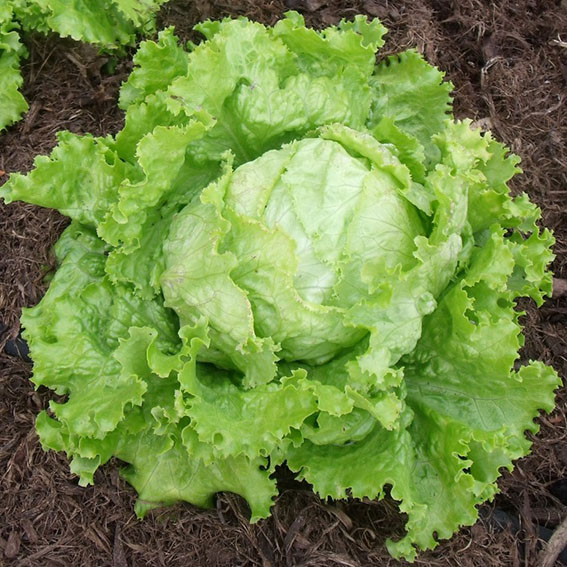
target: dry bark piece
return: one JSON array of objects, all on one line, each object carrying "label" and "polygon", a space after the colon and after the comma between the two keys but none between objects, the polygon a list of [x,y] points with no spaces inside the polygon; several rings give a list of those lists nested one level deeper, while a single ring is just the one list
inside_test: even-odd
[{"label": "dry bark piece", "polygon": [[541,567],[554,567],[556,560],[560,554],[567,546],[567,516],[555,531],[541,554],[541,559],[540,563]]},{"label": "dry bark piece", "polygon": [[19,555],[21,543],[21,538],[20,534],[16,531],[12,531],[9,536],[7,542],[4,552],[5,557],[9,559],[15,559]]},{"label": "dry bark piece", "polygon": [[286,6],[290,9],[302,11],[314,12],[318,10],[322,7],[328,4],[327,0],[285,0]]},{"label": "dry bark piece", "polygon": [[326,0],[305,0],[305,6],[307,10],[311,12],[315,12],[316,11],[328,3],[327,2]]},{"label": "dry bark piece", "polygon": [[112,567],[128,567],[128,563],[126,557],[120,534],[120,527],[118,524],[115,529],[113,547],[113,558]]},{"label": "dry bark piece", "polygon": [[21,525],[24,530],[28,540],[30,543],[35,544],[39,541],[39,537],[32,523],[29,519],[25,518],[21,521]]},{"label": "dry bark piece", "polygon": [[552,297],[555,298],[563,297],[567,295],[567,279],[557,278],[553,278],[553,286]]}]

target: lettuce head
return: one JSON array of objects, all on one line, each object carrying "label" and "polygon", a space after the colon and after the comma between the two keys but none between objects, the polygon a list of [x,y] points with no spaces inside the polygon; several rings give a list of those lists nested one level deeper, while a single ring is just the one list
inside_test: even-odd
[{"label": "lettuce head", "polygon": [[517,363],[522,338],[515,299],[528,296],[540,304],[551,289],[552,234],[537,224],[541,212],[523,195],[511,197],[506,183],[518,170],[519,159],[491,136],[451,117],[451,85],[414,50],[375,61],[386,29],[378,22],[359,17],[319,32],[306,28],[301,15],[291,13],[271,29],[245,19],[203,22],[196,27],[207,40],[183,49],[170,28],[140,46],[131,76],[121,89],[120,103],[126,114],[125,126],[114,138],[62,133],[51,157],[38,157],[30,175],[14,175],[0,191],[6,201],[22,200],[57,209],[73,220],[55,247],[59,266],[42,301],[22,317],[34,362],[33,382],[65,397],[38,416],[37,427],[43,447],[66,452],[82,485],[92,483],[95,470],[114,456],[127,464],[122,473],[138,492],[137,513],[182,500],[209,507],[218,491],[233,491],[247,499],[253,521],[268,516],[277,492],[273,469],[283,462],[323,498],[382,498],[387,491],[407,516],[406,535],[387,544],[393,556],[414,559],[417,550],[431,548],[477,518],[477,505],[496,494],[499,471],[530,451],[526,431],[535,432],[538,410],[552,410],[559,377],[541,362]]}]

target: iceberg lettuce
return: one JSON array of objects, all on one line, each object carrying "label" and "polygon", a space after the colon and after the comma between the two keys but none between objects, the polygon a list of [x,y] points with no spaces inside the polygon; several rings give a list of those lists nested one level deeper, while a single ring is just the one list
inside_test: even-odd
[{"label": "iceberg lettuce", "polygon": [[407,516],[406,536],[387,544],[392,555],[409,559],[477,519],[477,505],[495,495],[499,472],[530,451],[526,431],[536,432],[538,410],[552,411],[558,376],[537,360],[521,367],[516,359],[523,339],[515,299],[530,296],[540,305],[551,289],[552,234],[538,226],[540,212],[525,195],[511,197],[506,184],[518,170],[518,159],[493,137],[451,117],[451,85],[414,50],[375,61],[386,29],[376,20],[356,19],[319,32],[306,28],[301,16],[292,12],[271,28],[243,19],[198,24],[207,41],[181,48],[170,28],[139,47],[132,74],[120,91],[126,126],[114,137],[99,138],[62,133],[51,157],[38,157],[30,175],[13,175],[0,192],[6,201],[23,200],[59,210],[73,220],[55,247],[59,265],[44,299],[21,318],[34,362],[33,381],[67,397],[38,416],[37,427],[43,447],[66,452],[82,484],[92,483],[94,471],[114,456],[127,464],[122,474],[138,491],[137,513],[181,500],[208,507],[219,490],[239,493],[249,502],[252,522],[267,516],[277,492],[273,472],[283,462],[324,498],[381,498],[388,492]]}]

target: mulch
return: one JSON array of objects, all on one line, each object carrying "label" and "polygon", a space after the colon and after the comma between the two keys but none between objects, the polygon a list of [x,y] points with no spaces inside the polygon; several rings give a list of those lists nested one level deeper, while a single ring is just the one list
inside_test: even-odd
[{"label": "mulch", "polygon": [[[133,516],[134,492],[119,476],[116,462],[95,473],[95,487],[79,488],[64,455],[43,451],[34,432],[34,416],[49,403],[49,391],[35,391],[29,381],[31,364],[0,353],[0,566],[93,566],[274,566],[377,566],[400,565],[389,557],[383,542],[403,532],[403,522],[393,501],[323,502],[284,469],[277,473],[281,493],[270,519],[250,526],[245,503],[233,494],[219,494],[215,510],[201,510],[185,503],[153,512],[142,522]],[[348,2],[317,0],[190,0],[167,3],[160,13],[159,26],[174,25],[182,39],[197,39],[190,29],[198,20],[241,15],[272,25],[288,8],[301,11],[310,25],[320,28],[361,13],[381,18],[390,31],[383,55],[415,46],[455,84],[455,113],[458,118],[469,117],[488,128],[522,158],[524,174],[513,179],[512,192],[526,191],[542,210],[544,224],[556,232],[554,270],[557,280],[567,280],[567,89],[567,7],[565,1],[527,0],[492,2],[485,0],[359,0]],[[540,418],[541,431],[534,439],[532,454],[518,462],[513,473],[505,473],[499,482],[501,494],[480,508],[480,521],[417,558],[416,566],[539,566],[544,543],[567,514],[567,391],[561,389],[554,413]],[[35,155],[49,153],[59,129],[105,136],[121,129],[123,117],[116,105],[118,89],[130,70],[132,51],[119,59],[99,55],[95,49],[55,37],[26,37],[30,56],[24,64],[24,94],[32,106],[22,121],[0,135],[0,171],[29,171]],[[52,246],[67,223],[58,213],[23,204],[0,205],[0,320],[6,325],[0,336],[0,346],[18,335],[20,308],[38,303],[44,291],[43,276],[53,267]],[[526,342],[520,359],[539,359],[555,367],[562,377],[567,377],[567,294],[558,287],[558,293],[537,311],[532,303],[523,303]],[[565,556],[556,565],[567,564]],[[8,177],[0,174],[0,185]]]}]

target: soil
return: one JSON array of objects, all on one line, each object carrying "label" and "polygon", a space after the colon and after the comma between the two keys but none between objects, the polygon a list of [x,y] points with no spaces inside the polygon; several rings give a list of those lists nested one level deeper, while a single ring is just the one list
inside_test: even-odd
[{"label": "soil", "polygon": [[[169,566],[384,566],[400,564],[389,557],[383,541],[402,533],[402,520],[393,501],[323,503],[284,469],[278,475],[281,493],[271,519],[249,526],[245,503],[232,494],[220,494],[215,510],[201,510],[185,504],[155,512],[142,522],[133,516],[134,491],[121,480],[115,463],[97,472],[95,487],[79,488],[64,455],[43,451],[34,432],[34,417],[48,403],[49,392],[34,390],[30,382],[31,364],[0,353],[0,566]],[[190,28],[201,19],[243,15],[271,25],[289,8],[303,12],[308,23],[318,29],[360,13],[381,18],[390,31],[383,55],[415,46],[455,84],[455,113],[458,118],[469,117],[488,128],[522,157],[525,173],[512,181],[512,192],[526,191],[542,210],[544,224],[556,231],[556,258],[552,267],[558,280],[557,292],[539,311],[531,304],[523,304],[526,342],[521,354],[522,360],[539,359],[555,367],[562,377],[567,377],[567,298],[564,281],[567,277],[567,89],[567,7],[565,0],[504,0],[495,3],[484,0],[360,0],[349,2],[314,0],[237,0],[233,1],[181,0],[169,3],[160,12],[159,26],[174,25],[182,39],[196,39]],[[541,431],[534,439],[533,452],[499,480],[501,494],[480,509],[480,520],[431,552],[422,553],[414,564],[428,566],[539,566],[543,544],[567,513],[567,391],[560,389],[554,413],[540,418]],[[131,52],[116,60],[101,56],[92,48],[55,37],[26,37],[30,56],[24,64],[24,94],[32,106],[24,119],[0,136],[0,171],[29,171],[37,154],[46,154],[56,144],[56,133],[64,128],[78,133],[113,134],[121,128],[123,116],[116,106],[118,88],[131,67]],[[58,213],[23,204],[0,205],[0,319],[5,325],[0,344],[18,335],[20,308],[37,304],[44,290],[43,275],[54,265],[50,249],[67,222]],[[0,184],[8,178],[0,172]]]}]

